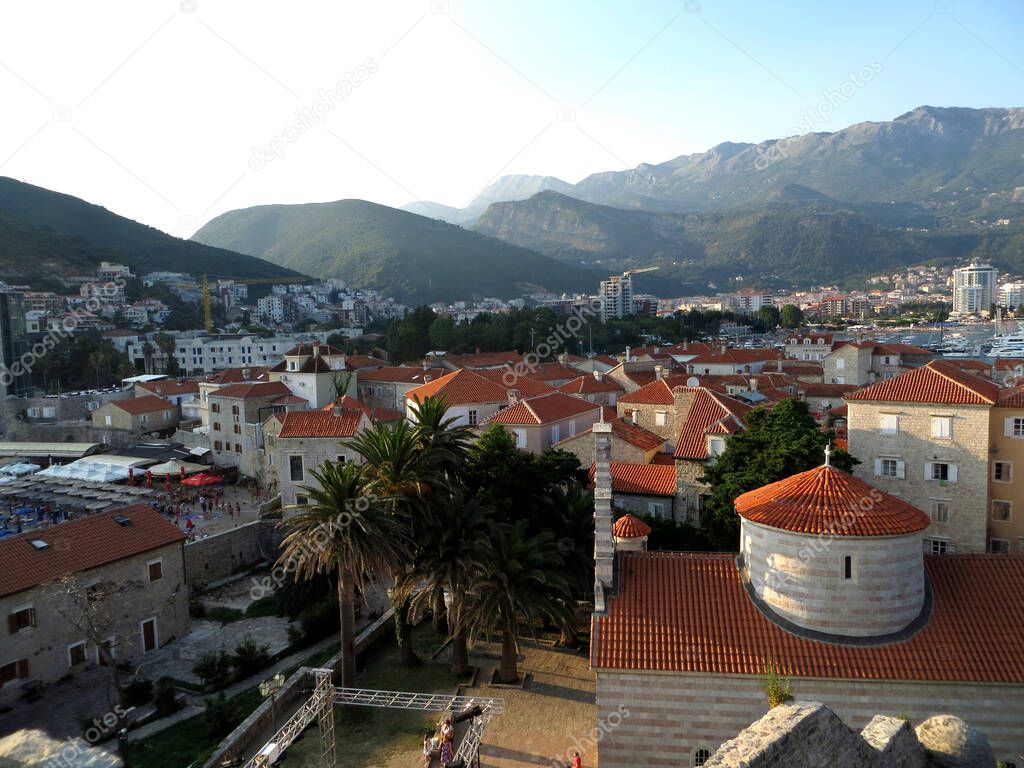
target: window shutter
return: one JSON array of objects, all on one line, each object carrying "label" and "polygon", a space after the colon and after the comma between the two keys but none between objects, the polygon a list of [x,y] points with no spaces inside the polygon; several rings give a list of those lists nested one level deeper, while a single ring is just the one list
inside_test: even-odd
[{"label": "window shutter", "polygon": [[950,541],[949,541],[947,545],[947,554],[951,554],[955,553],[955,546],[954,542]]},{"label": "window shutter", "polygon": [[1004,436],[1011,437],[1013,436],[1013,431],[1014,421],[1013,417],[1005,417],[1004,420]]},{"label": "window shutter", "polygon": [[14,614],[9,614],[7,618],[8,618],[8,622],[9,634],[15,634],[17,631],[17,626],[16,619]]},{"label": "window shutter", "polygon": [[27,678],[29,675],[29,668],[27,659],[21,659],[17,661],[18,678]]},{"label": "window shutter", "polygon": [[897,479],[906,479],[906,470],[904,461],[898,460],[896,464]]},{"label": "window shutter", "polygon": [[948,481],[951,483],[956,483],[958,476],[958,465],[954,464],[948,464]]},{"label": "window shutter", "polygon": [[924,465],[924,480],[930,480],[933,478],[932,467],[932,463],[927,461]]},{"label": "window shutter", "polygon": [[29,609],[30,619],[30,626],[34,627],[37,626],[36,621],[36,612],[34,607]]},{"label": "window shutter", "polygon": [[882,470],[882,459],[874,459],[874,475],[877,477],[881,476]]}]

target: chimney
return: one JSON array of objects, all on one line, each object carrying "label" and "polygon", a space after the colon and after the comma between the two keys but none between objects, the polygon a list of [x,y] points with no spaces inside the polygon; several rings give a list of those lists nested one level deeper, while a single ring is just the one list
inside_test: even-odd
[{"label": "chimney", "polygon": [[664,377],[664,366],[659,364],[654,366],[654,372],[656,380],[662,380]]},{"label": "chimney", "polygon": [[558,362],[563,366],[568,366],[568,352],[561,352],[558,357]]},{"label": "chimney", "polygon": [[777,359],[777,365],[776,369],[778,373],[783,373],[783,358],[781,354]]},{"label": "chimney", "polygon": [[758,387],[758,382],[756,376],[751,376],[748,380],[748,386],[751,391],[757,391]]},{"label": "chimney", "polygon": [[243,380],[248,381],[250,378],[251,373],[249,368],[242,368],[241,373]]},{"label": "chimney", "polygon": [[593,376],[595,380],[599,382],[603,381],[603,376],[602,372],[598,370],[594,370],[593,372]]},{"label": "chimney", "polygon": [[332,414],[336,417],[342,416],[342,410],[341,406],[340,401],[336,401],[333,405],[332,410]]},{"label": "chimney", "polygon": [[312,357],[316,358],[320,357],[320,345],[318,341],[314,341],[312,344]]},{"label": "chimney", "polygon": [[606,592],[612,588],[614,568],[614,544],[612,532],[612,482],[610,465],[611,461],[611,424],[602,421],[592,425],[592,430],[595,441],[595,486],[594,490],[595,564],[594,607],[596,613],[603,613],[606,609],[605,600]]},{"label": "chimney", "polygon": [[509,405],[515,405],[520,401],[521,397],[521,392],[516,389],[509,389],[507,392]]},{"label": "chimney", "polygon": [[638,424],[638,413],[635,409],[630,411],[631,420],[634,425]]},{"label": "chimney", "polygon": [[625,349],[625,361],[623,362],[631,362],[631,348],[632,347],[628,346]]},{"label": "chimney", "polygon": [[428,383],[432,381],[432,375],[426,373],[423,377],[423,382],[424,384]]}]

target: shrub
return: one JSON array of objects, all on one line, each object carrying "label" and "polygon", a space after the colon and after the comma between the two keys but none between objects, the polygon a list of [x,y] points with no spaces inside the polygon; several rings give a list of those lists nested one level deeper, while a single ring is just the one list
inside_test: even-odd
[{"label": "shrub", "polygon": [[269,645],[258,645],[251,635],[247,634],[241,643],[236,646],[233,658],[233,664],[237,670],[239,678],[244,679],[264,668],[270,660]]},{"label": "shrub", "polygon": [[276,595],[271,594],[260,598],[249,605],[245,612],[245,616],[249,618],[278,616],[278,610]]},{"label": "shrub", "polygon": [[295,644],[303,644],[315,642],[339,630],[339,619],[337,603],[323,600],[310,605],[299,614],[299,630],[289,626],[289,639]]},{"label": "shrub", "polygon": [[231,656],[223,651],[205,653],[193,667],[193,672],[203,681],[205,685],[215,690],[222,688],[229,677],[232,663]]},{"label": "shrub", "polygon": [[179,709],[179,705],[176,697],[176,687],[174,681],[168,677],[161,677],[157,682],[153,690],[152,702],[155,707],[157,717],[164,717],[173,713]]},{"label": "shrub", "polygon": [[221,691],[216,698],[209,698],[205,700],[207,706],[204,718],[206,728],[209,735],[215,738],[220,738],[228,734],[235,725],[237,718],[237,709],[233,701],[227,699]]},{"label": "shrub", "polygon": [[149,701],[152,697],[153,683],[149,680],[142,678],[137,678],[128,683],[122,691],[122,704],[127,707],[137,707],[142,705]]},{"label": "shrub", "polygon": [[791,681],[787,678],[780,676],[776,665],[770,657],[765,664],[764,676],[762,682],[762,687],[768,698],[770,709],[783,704],[791,699]]},{"label": "shrub", "polygon": [[233,622],[243,618],[244,614],[241,610],[234,608],[223,606],[214,606],[205,609],[205,619],[219,622],[223,624]]}]

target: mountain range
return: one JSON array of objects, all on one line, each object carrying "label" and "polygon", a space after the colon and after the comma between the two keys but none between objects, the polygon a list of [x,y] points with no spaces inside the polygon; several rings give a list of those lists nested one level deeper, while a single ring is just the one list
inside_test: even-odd
[{"label": "mountain range", "polygon": [[139,273],[162,270],[251,279],[293,277],[299,273],[250,256],[174,237],[159,230],[125,218],[84,200],[5,177],[0,177],[0,279],[14,283],[51,284],[62,275],[89,273],[102,259],[125,263]]},{"label": "mountain range", "polygon": [[362,200],[342,200],[328,203],[260,206],[227,212],[209,222],[192,236],[196,241],[252,255],[316,277],[339,277],[356,286],[374,288],[403,302],[416,303],[490,297],[509,299],[534,290],[567,291],[594,290],[599,274],[553,259],[534,251],[438,220]]}]

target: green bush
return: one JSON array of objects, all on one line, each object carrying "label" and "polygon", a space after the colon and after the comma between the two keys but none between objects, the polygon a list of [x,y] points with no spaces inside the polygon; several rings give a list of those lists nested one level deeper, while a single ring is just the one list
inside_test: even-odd
[{"label": "green bush", "polygon": [[325,599],[308,606],[298,615],[299,628],[289,627],[288,633],[290,641],[294,644],[307,644],[315,642],[339,630],[339,619],[337,603]]},{"label": "green bush", "polygon": [[132,680],[122,691],[122,704],[127,707],[139,707],[152,699],[153,683],[149,680],[142,678]]},{"label": "green bush", "polygon": [[237,707],[233,701],[227,699],[221,691],[216,698],[209,698],[205,700],[207,707],[204,715],[205,725],[209,736],[219,738],[228,734],[235,726],[238,716]]},{"label": "green bush", "polygon": [[232,663],[232,657],[223,651],[205,653],[193,667],[193,672],[203,681],[206,686],[216,690],[222,689],[230,674]]},{"label": "green bush", "polygon": [[241,643],[236,646],[232,662],[237,670],[240,679],[245,679],[267,666],[270,659],[269,645],[258,645],[251,635],[247,634]]},{"label": "green bush", "polygon": [[245,614],[241,610],[234,608],[222,606],[205,607],[205,619],[212,621],[216,621],[222,623],[229,623],[242,619]]},{"label": "green bush", "polygon": [[157,717],[164,717],[175,712],[180,708],[176,696],[176,687],[173,679],[166,677],[161,677],[157,682],[153,689],[152,702],[155,707]]},{"label": "green bush", "polygon": [[272,594],[263,597],[250,604],[245,612],[246,618],[269,617],[278,615],[278,608],[276,595]]}]

